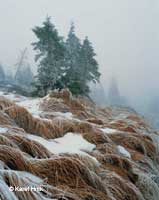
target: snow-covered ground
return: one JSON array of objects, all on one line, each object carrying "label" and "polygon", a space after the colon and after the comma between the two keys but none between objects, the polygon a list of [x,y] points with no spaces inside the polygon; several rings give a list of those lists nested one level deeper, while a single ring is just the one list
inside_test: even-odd
[{"label": "snow-covered ground", "polygon": [[35,136],[35,135],[28,134],[28,138],[30,139],[38,142],[45,146],[49,151],[55,154],[65,153],[86,154],[85,152],[90,152],[96,147],[95,145],[88,142],[81,136],[83,135],[72,133],[68,133],[64,136],[56,139],[47,140],[39,136]]}]

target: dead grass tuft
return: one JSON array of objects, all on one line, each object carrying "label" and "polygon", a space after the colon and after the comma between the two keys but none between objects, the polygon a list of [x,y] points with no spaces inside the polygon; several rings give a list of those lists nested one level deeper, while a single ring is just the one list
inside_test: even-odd
[{"label": "dead grass tuft", "polygon": [[4,135],[0,135],[0,145],[4,145],[16,148],[18,148],[18,146],[8,138],[6,137],[6,133],[4,137]]},{"label": "dead grass tuft", "polygon": [[128,159],[126,158],[124,158],[115,154],[107,154],[103,156],[99,156],[98,161],[99,159],[100,163],[102,163],[104,168],[108,170],[116,172],[116,173],[127,180],[129,180],[133,183],[135,183],[136,182],[138,177],[137,176],[133,171],[133,169],[132,165]]},{"label": "dead grass tuft", "polygon": [[9,116],[10,118],[14,120],[19,127],[24,129],[27,132],[41,136],[45,138],[51,139],[56,138],[62,136],[66,133],[72,130],[73,123],[69,120],[57,119],[50,121],[52,120],[47,120],[38,118],[34,118],[25,108],[18,106],[14,106],[12,107],[5,110],[5,111]]},{"label": "dead grass tuft", "polygon": [[[133,184],[131,182],[127,181],[120,176],[113,172],[108,170],[101,172],[102,181],[103,180],[105,182],[110,192],[113,196],[115,199],[120,200],[127,200],[125,199],[134,200],[144,200],[144,199],[141,193],[137,187]],[[115,188],[114,186],[115,184]]]},{"label": "dead grass tuft", "polygon": [[152,140],[151,139],[148,135],[134,134],[121,133],[117,133],[115,134],[110,134],[109,136],[112,140],[114,142],[118,145],[124,146],[126,148],[134,150],[145,155],[147,155],[153,159],[154,157],[155,159],[156,150]]},{"label": "dead grass tuft", "polygon": [[27,171],[27,164],[25,159],[21,151],[12,147],[7,146],[3,145],[0,145],[0,160],[6,164],[10,169],[23,171]]},{"label": "dead grass tuft", "polygon": [[43,179],[47,178],[48,183],[51,185],[58,186],[62,185],[64,186],[66,185],[70,187],[75,189],[80,188],[84,188],[89,186],[102,192],[107,193],[106,189],[100,178],[92,171],[89,170],[88,167],[83,164],[79,159],[71,157],[72,158],[66,157],[55,157],[55,158],[44,160],[31,160],[29,163],[29,171],[34,174],[42,178]]},{"label": "dead grass tuft", "polygon": [[20,149],[22,151],[28,154],[34,158],[50,158],[52,154],[42,145],[39,143],[35,141],[33,141],[23,136],[16,134],[16,135],[11,134],[7,134],[6,137],[13,141]]},{"label": "dead grass tuft", "polygon": [[95,130],[95,129],[91,132],[87,132],[83,134],[83,136],[88,142],[98,145],[98,144],[111,143],[111,141],[108,136],[104,135],[100,130]]},{"label": "dead grass tuft", "polygon": [[2,111],[0,111],[0,125],[6,125],[4,126],[8,125],[13,126],[15,125],[15,122],[14,121],[10,119],[8,115]]},{"label": "dead grass tuft", "polygon": [[5,110],[3,109],[16,105],[14,103],[4,97],[0,96],[0,110]]}]

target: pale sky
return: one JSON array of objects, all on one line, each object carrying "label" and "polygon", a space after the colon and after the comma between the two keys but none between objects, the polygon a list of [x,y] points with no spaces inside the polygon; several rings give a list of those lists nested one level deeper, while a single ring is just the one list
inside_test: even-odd
[{"label": "pale sky", "polygon": [[88,36],[95,48],[100,66],[100,70],[103,74],[102,79],[102,83],[106,89],[112,76],[116,77],[118,80],[120,89],[123,95],[127,95],[132,98],[140,97],[155,93],[159,88],[159,32],[159,0],[66,0],[0,0],[0,61],[4,64],[12,67],[16,62],[20,50],[28,46],[29,52],[30,62],[33,63],[34,52],[32,51],[31,42],[35,41],[35,38],[31,30],[35,25],[41,25],[41,24],[47,15],[52,16],[52,21],[59,31],[60,35],[66,36],[69,29],[70,22],[74,20],[76,27],[76,34],[82,39],[86,36]]}]

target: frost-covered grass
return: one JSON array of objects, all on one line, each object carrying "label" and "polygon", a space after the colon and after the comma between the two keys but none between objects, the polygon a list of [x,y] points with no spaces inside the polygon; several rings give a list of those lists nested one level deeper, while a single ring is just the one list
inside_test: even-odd
[{"label": "frost-covered grass", "polygon": [[0,96],[3,96],[8,99],[12,101],[17,102],[23,101],[27,99],[27,97],[24,97],[24,96],[12,93],[6,93],[2,91],[0,91]]},{"label": "frost-covered grass", "polygon": [[[43,181],[43,180],[38,177],[37,177],[32,174],[25,172],[16,171],[10,170],[0,170],[0,197],[3,199],[11,200],[26,199],[33,199],[50,200],[54,198],[50,198],[51,196],[51,195],[48,191],[49,186],[46,185]],[[9,187],[6,183],[6,179],[7,181],[7,183],[13,188],[11,189],[18,188],[19,188],[19,192],[14,193],[13,191],[10,191]],[[31,188],[39,188],[39,190],[31,190]],[[28,188],[30,188],[30,191],[27,191]],[[48,195],[47,196],[45,195],[44,194],[44,193]]]},{"label": "frost-covered grass", "polygon": [[150,135],[155,145],[157,153],[159,154],[159,135],[153,134]]},{"label": "frost-covered grass", "polygon": [[122,146],[118,145],[117,148],[118,153],[125,157],[130,158],[131,158],[131,154]]},{"label": "frost-covered grass", "polygon": [[140,173],[139,176],[138,180],[137,185],[142,193],[145,199],[146,200],[159,200],[159,188],[157,184],[153,181],[151,175]]}]

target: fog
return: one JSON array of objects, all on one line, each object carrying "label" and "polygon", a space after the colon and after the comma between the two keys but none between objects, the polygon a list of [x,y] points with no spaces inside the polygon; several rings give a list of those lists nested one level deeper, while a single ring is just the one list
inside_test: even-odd
[{"label": "fog", "polygon": [[0,0],[0,23],[1,27],[0,34],[0,60],[4,65],[13,69],[20,50],[28,46],[29,52],[29,58],[35,70],[36,66],[34,60],[34,53],[30,44],[36,40],[31,30],[36,25],[40,25],[47,15],[52,16],[52,21],[58,29],[61,35],[66,36],[69,29],[70,22],[74,20],[76,27],[76,32],[79,37],[83,38],[87,35],[92,42],[96,50],[98,60],[102,74],[101,81],[106,92],[111,78],[114,77],[118,80],[121,95],[128,97],[131,103],[135,105],[143,103],[144,105],[145,100],[151,96],[155,96],[158,92],[159,86],[159,81],[158,77],[159,71],[159,27],[158,23],[159,15],[159,0],[92,0],[34,0]]}]

